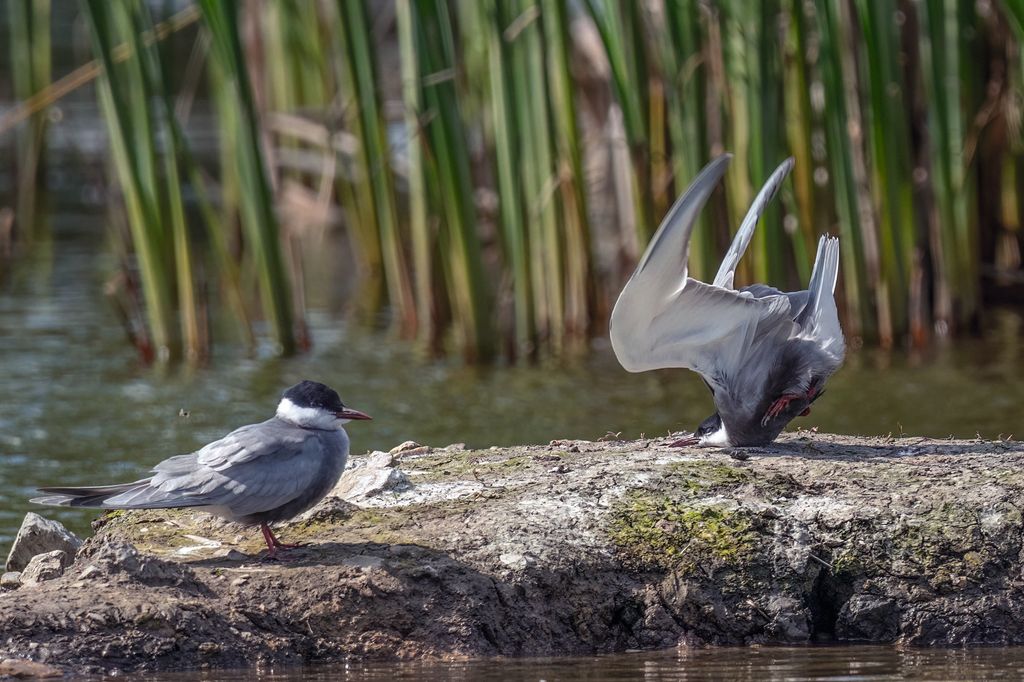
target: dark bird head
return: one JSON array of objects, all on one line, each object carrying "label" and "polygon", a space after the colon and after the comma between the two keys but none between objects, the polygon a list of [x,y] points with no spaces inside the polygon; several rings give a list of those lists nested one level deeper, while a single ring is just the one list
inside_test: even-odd
[{"label": "dark bird head", "polygon": [[281,419],[306,428],[332,429],[337,427],[339,421],[343,424],[351,420],[368,420],[372,418],[360,411],[345,406],[337,392],[322,383],[305,380],[285,390],[277,409],[277,417]]},{"label": "dark bird head", "polygon": [[692,436],[675,441],[673,445],[677,446],[696,445],[729,445],[728,437],[720,415],[716,412],[701,422],[699,426]]},{"label": "dark bird head", "polygon": [[702,422],[694,434],[702,443],[707,439],[715,439],[720,432],[724,438],[725,433],[724,426],[720,415],[716,412],[704,420]]}]

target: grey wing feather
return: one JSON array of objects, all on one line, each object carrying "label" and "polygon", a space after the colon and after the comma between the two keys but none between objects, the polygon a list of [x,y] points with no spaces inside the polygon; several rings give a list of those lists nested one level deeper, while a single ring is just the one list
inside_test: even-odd
[{"label": "grey wing feather", "polygon": [[687,262],[689,241],[697,216],[725,172],[732,155],[723,155],[707,165],[671,208],[648,245],[635,270],[619,295],[610,318],[610,337],[614,352],[624,368],[633,372],[649,369],[650,344],[645,331],[651,320],[666,304],[665,298],[669,293],[684,289],[687,278]]},{"label": "grey wing feather", "polygon": [[148,486],[149,478],[130,483],[99,486],[57,487],[40,487],[38,491],[49,494],[29,499],[33,503],[46,505],[93,508],[103,508],[105,501],[111,497],[133,489]]},{"label": "grey wing feather", "polygon": [[834,296],[839,266],[839,238],[823,235],[819,240],[816,257],[808,289],[808,300],[806,306],[796,321],[803,328],[804,334],[818,338],[823,347],[841,356],[845,346]]},{"label": "grey wing feather", "polygon": [[741,367],[756,336],[774,332],[788,334],[793,326],[788,298],[784,296],[751,297],[688,278],[685,288],[651,321],[644,333],[645,340],[650,346],[647,354],[648,368],[686,367],[696,371],[712,384],[721,384],[732,370]]},{"label": "grey wing feather", "polygon": [[769,285],[756,283],[744,287],[738,290],[740,294],[747,294],[755,298],[764,298],[770,296],[786,295],[787,293]]},{"label": "grey wing feather", "polygon": [[750,242],[759,219],[768,205],[777,193],[783,182],[794,166],[794,159],[790,157],[777,167],[756,196],[738,230],[728,251],[725,256],[713,281],[713,285],[729,289],[734,287],[734,276],[738,263]]},{"label": "grey wing feather", "polygon": [[611,315],[610,336],[614,352],[624,368],[631,372],[670,367],[686,367],[697,371],[710,381],[716,381],[719,368],[742,354],[757,328],[765,323],[790,324],[788,298],[775,296],[760,298],[706,284],[688,277],[686,264],[690,237],[699,213],[724,173],[730,156],[723,156],[710,163],[676,202],[654,236],[637,268],[619,296]]},{"label": "grey wing feather", "polygon": [[154,476],[146,488],[133,490],[108,500],[109,504],[127,508],[158,506],[220,506],[229,508],[234,515],[244,515],[272,509],[293,499],[313,483],[326,454],[319,439],[305,431],[272,419],[260,424],[243,427],[191,454],[171,458],[157,465]]},{"label": "grey wing feather", "polygon": [[244,516],[276,508],[295,499],[316,482],[323,463],[329,455],[321,438],[274,419],[260,424],[243,427],[193,453],[169,458],[155,465],[153,477],[128,484],[72,488],[40,488],[49,495],[33,499],[36,503],[105,508],[132,509],[213,506],[226,508],[235,516]]},{"label": "grey wing feather", "polygon": [[697,217],[726,171],[732,155],[725,154],[710,162],[698,175],[687,189],[672,206],[648,245],[630,280],[675,280],[674,285],[681,286],[686,277],[689,242]]},{"label": "grey wing feather", "polygon": [[311,435],[298,449],[276,453],[272,456],[249,460],[220,471],[209,482],[203,496],[209,505],[228,507],[235,516],[244,516],[277,508],[296,499],[314,487],[327,455],[323,441]]}]

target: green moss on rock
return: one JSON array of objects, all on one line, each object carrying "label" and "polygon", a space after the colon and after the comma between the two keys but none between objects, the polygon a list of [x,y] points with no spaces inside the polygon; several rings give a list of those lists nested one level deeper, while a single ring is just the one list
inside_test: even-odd
[{"label": "green moss on rock", "polygon": [[711,558],[726,562],[735,562],[750,550],[757,535],[754,529],[754,520],[749,513],[717,504],[706,504],[655,496],[642,492],[636,492],[626,497],[613,511],[609,533],[610,538],[623,553],[627,562],[645,567],[676,568]]},{"label": "green moss on rock", "polygon": [[679,481],[682,486],[689,490],[700,491],[729,487],[749,482],[754,478],[750,471],[723,463],[696,460],[672,463],[668,468],[672,479]]}]

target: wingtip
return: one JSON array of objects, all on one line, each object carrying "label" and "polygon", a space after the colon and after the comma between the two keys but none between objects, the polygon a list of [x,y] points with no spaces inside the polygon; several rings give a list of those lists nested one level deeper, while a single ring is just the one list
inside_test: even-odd
[{"label": "wingtip", "polygon": [[54,506],[68,506],[71,498],[63,495],[48,495],[31,498],[30,497],[29,502],[37,505]]},{"label": "wingtip", "polygon": [[[685,268],[689,238],[698,215],[723,177],[732,158],[732,154],[724,154],[715,158],[705,166],[672,205],[648,244],[634,272],[633,278],[646,269],[659,247],[667,241],[671,241],[675,247],[670,249],[666,265],[671,268],[678,266],[678,275],[685,280],[686,272]],[[675,237],[667,238],[668,233],[673,233]],[[627,282],[626,289],[631,285]]]},{"label": "wingtip", "polygon": [[715,157],[706,165],[701,174],[706,170],[713,170],[723,166],[728,166],[735,156],[730,152],[725,152]]}]

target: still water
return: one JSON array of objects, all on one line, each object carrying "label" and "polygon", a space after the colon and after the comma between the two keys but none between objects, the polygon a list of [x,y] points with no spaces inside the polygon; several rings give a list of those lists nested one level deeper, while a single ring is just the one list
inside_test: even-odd
[{"label": "still water", "polygon": [[[374,422],[351,424],[353,452],[389,448],[408,439],[431,445],[464,442],[471,446],[545,442],[557,438],[597,439],[611,432],[633,437],[695,427],[713,409],[706,389],[695,375],[681,370],[630,375],[619,368],[606,343],[596,341],[591,354],[562,363],[530,367],[466,368],[457,360],[428,362],[386,335],[347,325],[335,300],[323,299],[309,315],[316,347],[301,358],[281,359],[264,352],[248,358],[222,328],[211,368],[196,370],[141,367],[102,288],[116,264],[101,243],[106,236],[102,216],[79,211],[51,216],[52,239],[17,262],[0,283],[0,554],[3,558],[37,485],[104,483],[141,478],[153,463],[172,454],[188,452],[238,426],[270,417],[282,389],[302,378],[318,379],[337,388],[346,402],[375,416]],[[322,669],[161,676],[153,679],[378,680],[411,679],[508,680],[757,680],[1018,679],[1024,676],[1024,652],[1019,650],[905,651],[874,647],[829,647],[650,652],[581,659],[498,660],[437,664],[352,665]],[[792,426],[852,434],[987,437],[1024,435],[1024,319],[1015,311],[992,313],[983,337],[917,353],[852,352],[812,414]],[[60,519],[80,534],[89,534],[90,512],[49,509],[46,514]],[[324,273],[306,289],[326,291],[342,286]]]},{"label": "still water", "polygon": [[680,649],[589,657],[478,660],[447,663],[351,664],[293,670],[259,671],[255,670],[159,675],[146,678],[163,682],[189,682],[198,680],[282,682],[342,680],[349,682],[374,682],[426,680],[452,680],[468,682],[622,682],[638,680],[648,682],[879,682],[893,680],[947,681],[1024,680],[1024,648],[1004,648],[957,650],[898,650],[892,647],[862,646],[858,647],[775,647]]}]

